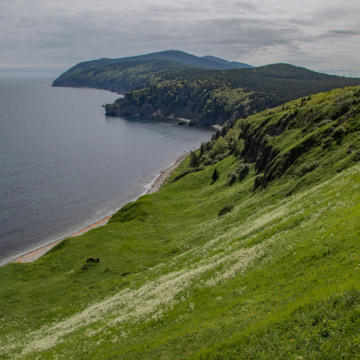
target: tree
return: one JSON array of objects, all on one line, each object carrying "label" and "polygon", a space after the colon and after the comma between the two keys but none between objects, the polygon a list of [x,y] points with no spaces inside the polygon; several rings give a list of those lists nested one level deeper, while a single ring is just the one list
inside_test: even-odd
[{"label": "tree", "polygon": [[219,173],[217,169],[214,169],[214,171],[212,175],[212,181],[215,182],[219,177]]},{"label": "tree", "polygon": [[200,159],[203,155],[205,151],[204,147],[205,149],[205,143],[201,143],[200,152],[199,157]]},{"label": "tree", "polygon": [[195,152],[191,152],[190,157],[190,159],[189,166],[193,168],[197,167],[199,163],[199,159]]}]

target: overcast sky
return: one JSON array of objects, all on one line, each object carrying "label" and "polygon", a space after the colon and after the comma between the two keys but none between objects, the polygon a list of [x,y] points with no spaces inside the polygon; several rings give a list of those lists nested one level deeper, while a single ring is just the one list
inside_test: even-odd
[{"label": "overcast sky", "polygon": [[178,0],[174,1],[152,0],[0,0],[0,76],[27,75],[42,75],[57,76],[78,62],[104,57],[116,58],[172,49],[182,50],[199,56],[212,55],[257,66],[272,63],[289,63],[328,73],[360,77],[360,0],[250,0],[246,1],[226,0],[221,1],[201,0]]}]

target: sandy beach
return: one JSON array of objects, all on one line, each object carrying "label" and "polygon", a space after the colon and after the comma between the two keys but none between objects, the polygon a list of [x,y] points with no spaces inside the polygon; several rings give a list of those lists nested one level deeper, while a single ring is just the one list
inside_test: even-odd
[{"label": "sandy beach", "polygon": [[[43,255],[56,245],[65,239],[70,237],[74,237],[82,234],[94,228],[99,227],[105,225],[114,214],[112,214],[103,219],[100,220],[95,223],[84,228],[68,236],[38,248],[20,256],[11,262],[24,263],[28,263],[34,261]],[[178,167],[183,160],[191,153],[189,151],[178,158],[173,164],[163,171],[160,174],[155,180],[150,189],[145,194],[151,194],[159,190],[166,179],[176,167]]]},{"label": "sandy beach", "polygon": [[155,192],[158,191],[166,179],[171,173],[174,169],[178,167],[183,160],[191,153],[189,151],[178,158],[174,164],[168,167],[168,168],[161,172],[157,179],[154,182],[151,187],[146,193],[146,194],[150,194]]}]

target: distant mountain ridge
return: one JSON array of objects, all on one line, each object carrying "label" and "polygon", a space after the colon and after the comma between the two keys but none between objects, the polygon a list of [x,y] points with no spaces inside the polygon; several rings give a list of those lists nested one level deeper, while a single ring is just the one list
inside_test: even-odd
[{"label": "distant mountain ridge", "polygon": [[209,55],[208,55],[201,58],[205,59],[223,64],[227,64],[229,65],[234,67],[232,68],[253,68],[253,66],[244,63],[233,61],[229,62],[229,61],[216,57]]},{"label": "distant mountain ridge", "polygon": [[199,67],[222,70],[226,70],[240,68],[251,68],[251,65],[235,62],[231,62],[215,57],[209,55],[204,57],[200,57],[177,50],[167,50],[165,51],[157,52],[148,54],[129,57],[113,59],[107,58],[102,58],[98,60],[93,60],[79,63],[60,75],[56,80],[62,79],[74,73],[87,69],[101,67],[119,63],[157,59],[160,60],[173,60]]}]

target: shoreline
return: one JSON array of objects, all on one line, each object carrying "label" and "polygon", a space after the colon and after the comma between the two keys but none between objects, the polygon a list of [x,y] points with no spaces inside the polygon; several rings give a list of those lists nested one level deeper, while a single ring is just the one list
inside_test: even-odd
[{"label": "shoreline", "polygon": [[[46,244],[38,247],[18,256],[14,256],[11,260],[5,261],[0,266],[3,266],[9,263],[27,263],[35,261],[46,253],[52,248],[58,244],[62,241],[68,238],[77,236],[81,235],[86,232],[97,227],[104,226],[116,212],[92,224],[69,235]],[[190,153],[189,151],[177,158],[175,162],[162,171],[160,173],[153,181],[149,189],[144,192],[141,196],[154,193],[158,191],[172,171],[178,167],[181,163]]]},{"label": "shoreline", "polygon": [[[126,97],[125,96],[125,95],[115,91],[112,91],[108,89],[102,89],[90,87],[82,86],[54,86],[52,83],[51,87],[57,87],[74,88],[89,89],[100,90],[109,91],[109,92],[118,94],[120,98]],[[170,117],[163,116],[159,116],[161,118],[173,120],[178,121],[178,120],[183,121],[189,124],[191,120],[190,119],[174,117],[170,116]],[[220,125],[215,124],[213,125],[209,125],[209,126],[214,128],[219,131],[221,131],[223,127]],[[134,115],[130,115],[132,116],[145,117],[154,117],[154,118],[158,117],[158,116],[141,116],[138,114]],[[107,105],[101,105],[104,107]],[[108,115],[104,114],[106,115],[104,116],[110,116]]]},{"label": "shoreline", "polygon": [[[161,116],[157,118],[159,118],[172,120],[179,121],[183,121],[189,124],[191,120],[189,119],[182,118],[170,117],[165,116]],[[200,125],[203,126],[209,126],[219,131],[223,130],[221,125]],[[140,115],[136,115],[137,116],[141,117]],[[147,116],[142,116],[142,117],[146,117]],[[136,116],[134,115],[132,115],[132,116]],[[151,116],[150,116],[151,118],[153,117]],[[187,126],[189,126],[188,124]]]},{"label": "shoreline", "polygon": [[172,171],[178,167],[186,158],[190,153],[190,151],[189,151],[177,158],[175,162],[164,170],[160,172],[159,176],[156,178],[151,186],[147,191],[145,194],[151,194],[158,191],[161,187],[165,181],[170,175]]}]

